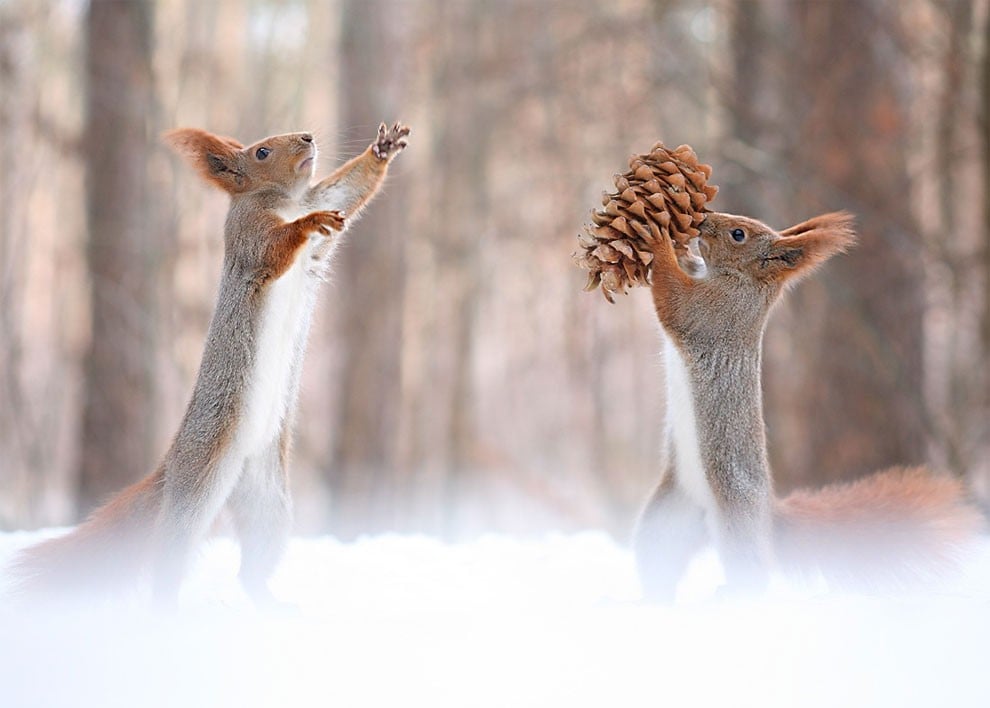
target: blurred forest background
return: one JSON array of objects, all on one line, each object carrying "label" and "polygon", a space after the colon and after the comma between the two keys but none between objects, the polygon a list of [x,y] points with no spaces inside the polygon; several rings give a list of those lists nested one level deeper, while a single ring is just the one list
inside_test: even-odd
[{"label": "blurred forest background", "polygon": [[402,119],[414,128],[409,147],[394,165],[387,189],[350,233],[322,298],[307,356],[292,470],[299,532],[339,534],[421,531],[456,538],[491,530],[522,533],[604,527],[623,537],[657,476],[663,406],[657,325],[643,289],[609,306],[599,295],[580,292],[586,277],[570,263],[576,235],[613,175],[656,140],[693,145],[721,189],[714,208],[751,214],[781,228],[827,209],[855,212],[862,244],[791,294],[768,326],[764,370],[769,441],[779,489],[852,478],[884,465],[927,462],[970,479],[985,500],[990,493],[990,8],[989,0],[610,0],[92,0],[0,0],[0,529],[72,523],[110,492],[150,471],[163,454],[188,401],[218,283],[226,197],[205,187],[158,143],[159,132],[178,125],[202,127],[251,142],[273,133],[313,129],[322,148],[321,175],[368,145],[380,120]]}]

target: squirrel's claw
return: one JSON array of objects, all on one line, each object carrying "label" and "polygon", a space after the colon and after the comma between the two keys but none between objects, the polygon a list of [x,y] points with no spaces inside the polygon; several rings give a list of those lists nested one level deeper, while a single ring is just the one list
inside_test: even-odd
[{"label": "squirrel's claw", "polygon": [[372,150],[376,157],[382,160],[388,160],[392,158],[400,152],[407,146],[408,142],[405,138],[410,134],[410,128],[397,121],[390,129],[384,122],[380,124],[376,141],[372,146]]},{"label": "squirrel's claw", "polygon": [[310,226],[319,233],[329,237],[335,231],[343,231],[346,224],[343,214],[340,211],[334,210],[332,211],[319,211],[313,212],[303,219],[308,220]]}]

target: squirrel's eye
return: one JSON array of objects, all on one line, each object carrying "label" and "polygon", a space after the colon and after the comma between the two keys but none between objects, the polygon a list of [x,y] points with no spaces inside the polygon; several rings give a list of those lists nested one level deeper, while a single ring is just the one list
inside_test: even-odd
[{"label": "squirrel's eye", "polygon": [[742,243],[746,239],[746,235],[743,229],[739,228],[735,228],[730,231],[731,238],[738,243]]},{"label": "squirrel's eye", "polygon": [[256,151],[256,156],[258,160],[263,160],[268,157],[271,151],[265,147],[259,147]]}]

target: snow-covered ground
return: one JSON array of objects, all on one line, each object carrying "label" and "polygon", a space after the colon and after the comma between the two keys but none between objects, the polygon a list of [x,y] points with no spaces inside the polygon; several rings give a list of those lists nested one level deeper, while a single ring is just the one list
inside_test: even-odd
[{"label": "snow-covered ground", "polygon": [[[768,597],[758,602],[716,603],[709,598],[719,579],[718,565],[710,555],[697,561],[674,608],[641,606],[631,555],[603,533],[589,533],[527,541],[495,536],[456,546],[421,537],[386,536],[345,544],[329,539],[295,539],[272,587],[276,595],[299,606],[297,616],[259,616],[236,584],[237,548],[221,538],[207,544],[183,592],[179,615],[169,618],[149,616],[138,608],[30,617],[0,610],[0,708],[96,707],[341,706],[574,707],[675,706],[990,706],[990,542],[973,558],[964,577],[927,594],[884,598],[836,594],[794,587],[778,578]],[[0,534],[0,566],[16,548],[40,538],[38,534]]]}]

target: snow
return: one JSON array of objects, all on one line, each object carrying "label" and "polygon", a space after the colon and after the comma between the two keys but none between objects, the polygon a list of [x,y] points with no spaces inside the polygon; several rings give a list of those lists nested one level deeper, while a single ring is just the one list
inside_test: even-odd
[{"label": "snow", "polygon": [[[721,572],[710,554],[696,561],[674,608],[641,605],[631,554],[604,533],[592,532],[530,540],[492,536],[457,545],[422,537],[382,536],[345,544],[332,539],[294,539],[272,585],[275,595],[298,606],[298,613],[274,616],[257,613],[236,584],[237,547],[227,538],[208,542],[184,588],[177,617],[150,616],[137,599],[129,607],[32,616],[0,612],[0,705],[4,708],[78,706],[93,707],[343,706],[571,707],[592,706],[990,706],[990,541],[975,553],[962,577],[926,593],[888,597],[843,594],[793,586],[778,577],[765,599],[745,602],[716,602],[711,598]],[[41,534],[0,534],[0,564]]]}]

